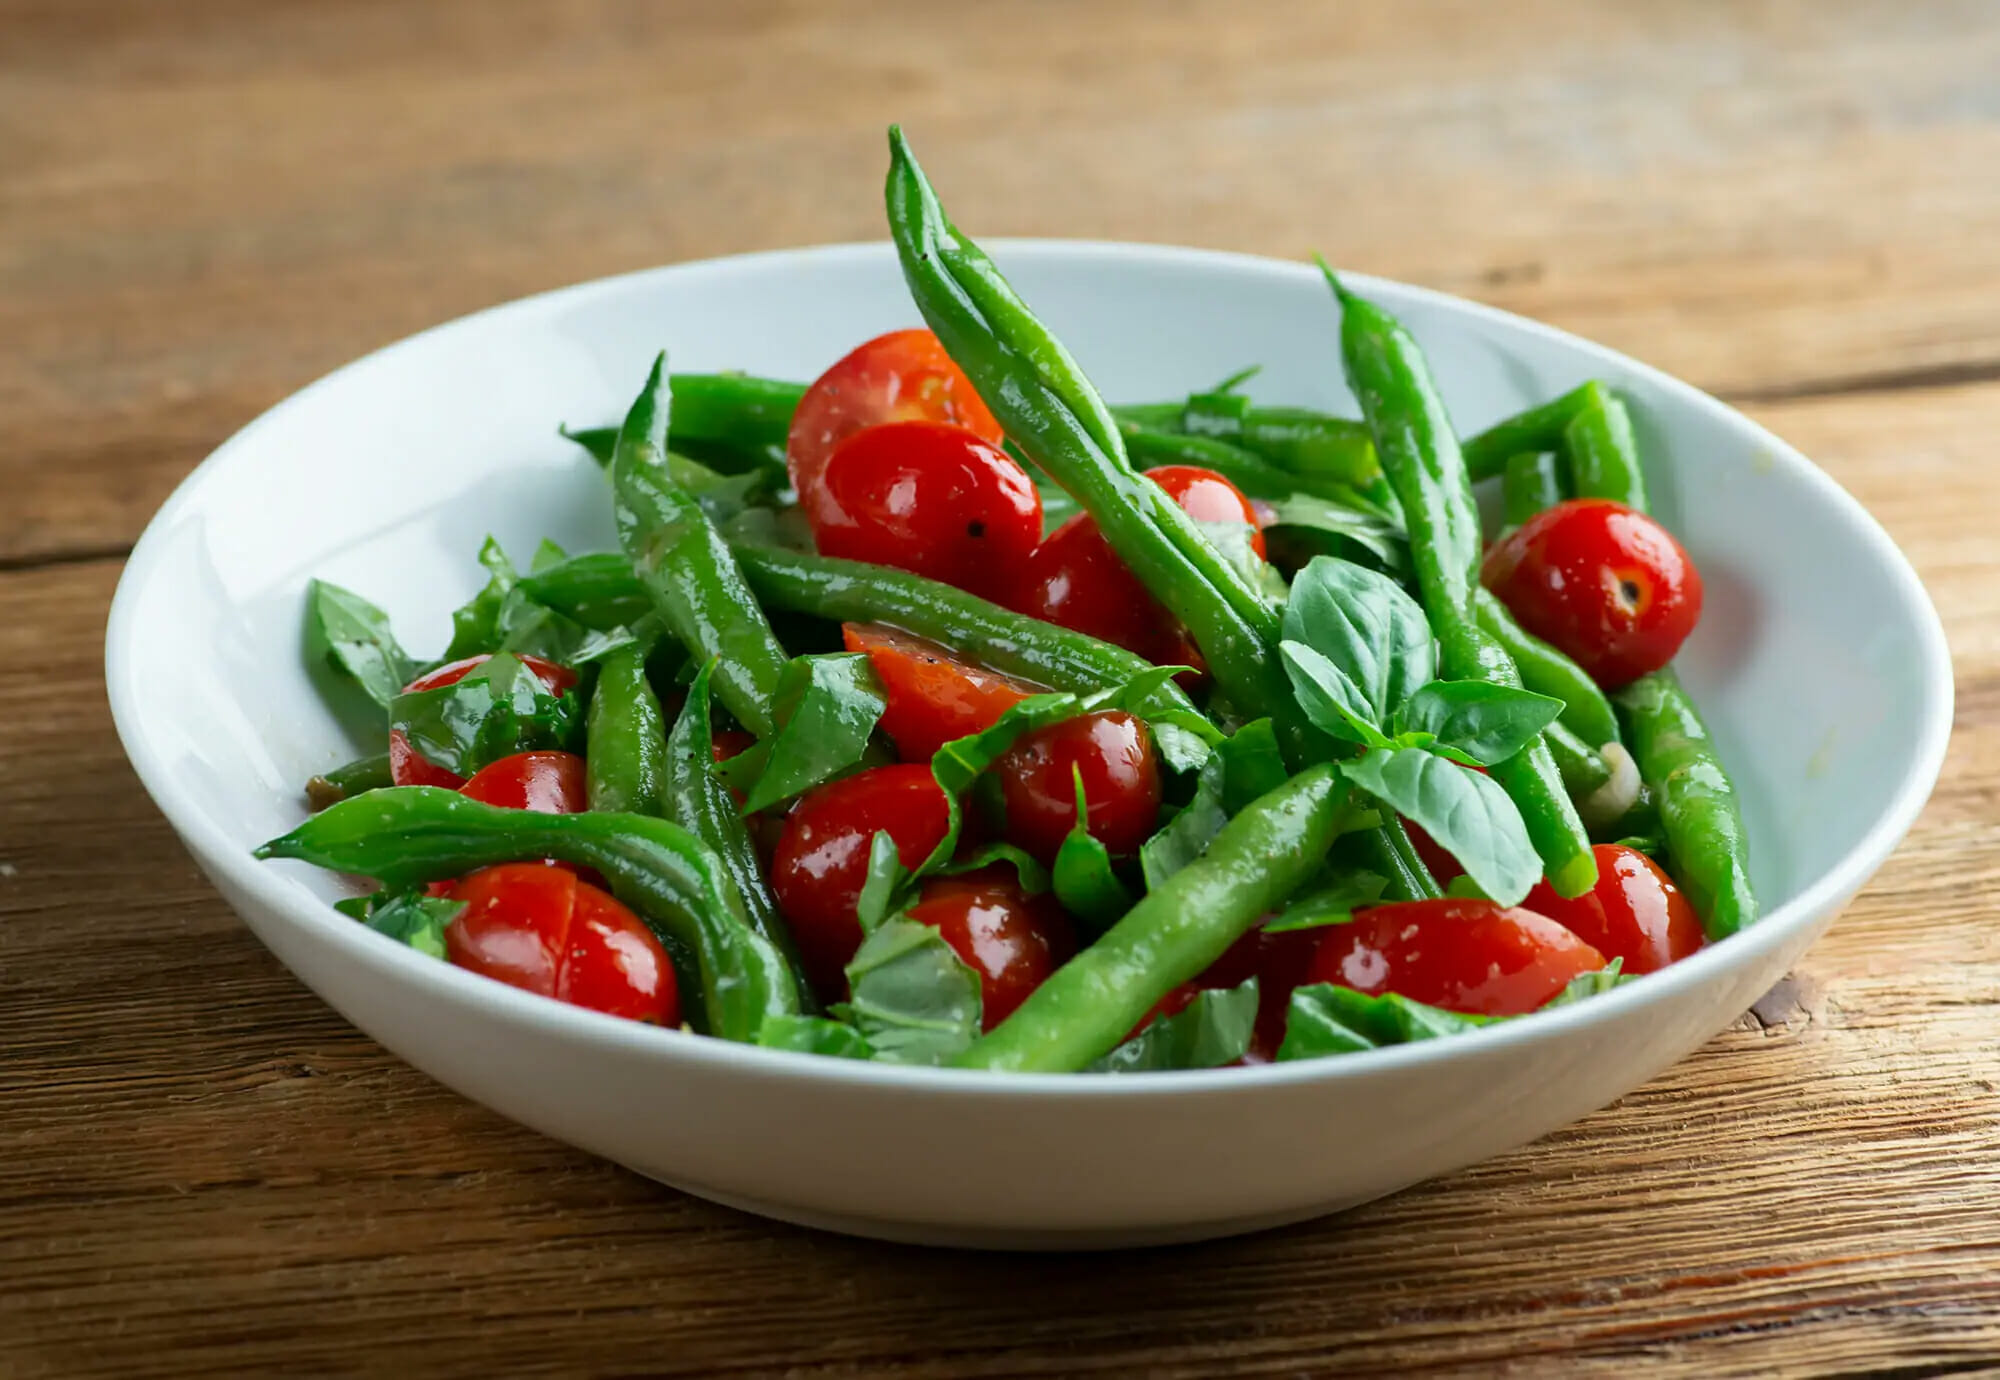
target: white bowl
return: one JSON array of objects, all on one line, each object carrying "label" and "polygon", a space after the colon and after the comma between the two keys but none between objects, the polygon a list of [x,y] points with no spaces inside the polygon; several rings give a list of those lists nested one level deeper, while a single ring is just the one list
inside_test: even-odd
[{"label": "white bowl", "polygon": [[[215,452],[159,512],[130,558],[109,619],[106,673],[116,724],[139,776],[211,880],[277,957],[356,1025],[441,1082],[525,1124],[700,1196],[792,1221],[884,1238],[985,1247],[1097,1247],[1221,1236],[1332,1212],[1527,1142],[1628,1092],[1729,1024],[1780,976],[1902,839],[1934,784],[1948,737],[1953,687],[1942,628],[1914,573],[1878,525],[1836,484],[1783,442],[1712,398],[1629,359],[1544,326],[1431,292],[1354,275],[1353,285],[1400,315],[1424,345],[1463,431],[1598,376],[1633,399],[1659,513],[1684,539],[1706,576],[1707,615],[1680,662],[1743,792],[1764,921],[1656,976],[1572,1007],[1447,1040],[1268,1068],[1128,1076],[1015,1076],[892,1067],[773,1052],[628,1023],[528,995],[423,957],[335,913],[340,880],[302,865],[255,863],[249,849],[302,818],[301,782],[352,754],[309,684],[298,648],[303,586],[321,574],[387,607],[406,643],[421,652],[445,643],[448,612],[480,582],[473,552],[489,530],[522,558],[546,535],[577,551],[614,544],[597,468],[554,428],[617,418],[662,345],[676,366],[809,378],[861,339],[918,321],[886,244],[761,254],[644,272],[524,300],[437,328],[351,364],[272,409]],[[995,256],[1114,401],[1170,398],[1259,361],[1258,397],[1352,411],[1337,355],[1337,310],[1314,268],[1165,247],[1002,241]]]}]

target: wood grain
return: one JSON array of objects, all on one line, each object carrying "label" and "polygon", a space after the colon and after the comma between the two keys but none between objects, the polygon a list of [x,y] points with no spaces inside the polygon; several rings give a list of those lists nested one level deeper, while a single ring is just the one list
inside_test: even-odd
[{"label": "wood grain", "polygon": [[[134,2],[0,6],[0,638],[0,1375],[629,1371],[688,1375],[1469,1374],[1940,1374],[2000,1369],[2000,835],[2000,547],[1990,440],[2000,429],[2000,21],[1983,5],[1449,6],[1010,5],[941,14],[936,7],[203,3],[161,8]],[[1945,616],[1960,676],[1958,728],[1939,792],[1908,843],[1792,978],[1733,1029],[1640,1092],[1531,1148],[1333,1220],[1238,1242],[1099,1258],[983,1258],[865,1244],[775,1226],[685,1198],[528,1133],[434,1086],[340,1022],[254,943],[202,880],[123,764],[102,699],[100,633],[120,554],[166,489],[227,432],[317,373],[403,332],[513,294],[670,258],[876,233],[881,124],[903,117],[974,229],[1177,240],[1294,254],[1316,244],[1347,263],[1464,291],[1583,330],[1736,396],[1853,490],[1910,553]]]}]

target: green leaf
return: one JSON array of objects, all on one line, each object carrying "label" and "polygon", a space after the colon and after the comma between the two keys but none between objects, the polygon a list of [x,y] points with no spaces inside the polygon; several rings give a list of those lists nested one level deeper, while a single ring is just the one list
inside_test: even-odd
[{"label": "green leaf", "polygon": [[584,448],[600,466],[608,467],[613,458],[620,429],[615,426],[584,428],[573,431],[564,423],[558,427],[558,434]]},{"label": "green leaf", "polygon": [[1265,718],[1246,723],[1218,745],[1216,750],[1223,760],[1223,806],[1231,818],[1252,801],[1285,784],[1289,776],[1271,719]]},{"label": "green leaf", "polygon": [[866,654],[836,653],[798,657],[788,663],[777,687],[773,708],[779,731],[762,745],[761,762],[747,763],[732,775],[732,784],[741,784],[740,772],[756,767],[755,781],[747,786],[743,813],[755,814],[842,774],[860,762],[885,705],[883,690]]},{"label": "green leaf", "polygon": [[383,934],[441,961],[447,956],[444,934],[446,929],[466,908],[465,902],[445,897],[433,897],[416,890],[379,891],[366,896],[349,898],[335,903],[336,908]]},{"label": "green leaf", "polygon": [[416,665],[395,639],[386,614],[372,603],[341,587],[314,578],[308,585],[305,630],[306,655],[313,662],[351,680],[379,707],[385,710],[415,673]]},{"label": "green leaf", "polygon": [[1614,958],[1605,968],[1578,975],[1566,984],[1562,991],[1538,1008],[1544,1010],[1571,1004],[1608,991],[1614,988],[1637,980],[1640,974],[1626,974],[1622,972],[1622,958]]},{"label": "green leaf", "polygon": [[[1409,577],[1412,572],[1408,541],[1401,525],[1378,511],[1334,502],[1314,494],[1296,493],[1273,504],[1274,518],[1264,526],[1266,538],[1276,554],[1337,557],[1373,568],[1399,580]],[[1357,493],[1356,504],[1364,501]]]},{"label": "green leaf", "polygon": [[531,594],[496,540],[489,535],[482,545],[478,560],[489,570],[489,581],[473,599],[453,612],[453,637],[442,659],[447,662],[502,651],[535,656],[569,665],[576,651],[591,639],[591,630],[547,605]]},{"label": "green leaf", "polygon": [[1087,804],[1080,765],[1072,767],[1077,821],[1060,846],[1052,867],[1052,880],[1057,901],[1093,933],[1102,934],[1131,908],[1135,900],[1113,869],[1111,857],[1105,845],[1087,831]]},{"label": "green leaf", "polygon": [[1262,927],[1266,933],[1282,933],[1345,923],[1351,920],[1354,911],[1379,903],[1387,884],[1386,879],[1376,873],[1360,870],[1345,870],[1295,895],[1280,912]]},{"label": "green leaf", "polygon": [[763,1047],[844,1058],[866,1060],[874,1057],[874,1051],[860,1032],[845,1023],[825,1017],[774,1013],[765,1016],[756,1043]]},{"label": "green leaf", "polygon": [[878,1061],[937,1066],[968,1048],[981,1031],[981,994],[978,978],[934,929],[905,919],[891,919],[867,937],[846,970],[852,996],[846,1008],[855,1027],[872,1048]]},{"label": "green leaf", "polygon": [[1462,1033],[1493,1023],[1497,1018],[1447,1012],[1392,993],[1372,996],[1330,983],[1304,985],[1293,992],[1288,1009],[1286,1033],[1276,1057],[1280,1062],[1354,1052]]},{"label": "green leaf", "polygon": [[910,879],[908,871],[903,865],[893,836],[887,830],[877,830],[871,838],[865,882],[857,900],[857,917],[864,934],[872,934],[889,916],[902,908]]},{"label": "green leaf", "polygon": [[1038,895],[1050,891],[1053,883],[1048,869],[1020,848],[1004,841],[989,841],[956,858],[935,868],[934,875],[960,875],[995,866],[1013,866],[1022,892],[1031,895]]},{"label": "green leaf", "polygon": [[565,563],[569,557],[564,548],[548,538],[542,538],[530,561],[530,574],[540,573]]},{"label": "green leaf", "polygon": [[499,650],[501,643],[500,619],[502,606],[517,582],[517,573],[496,539],[489,535],[482,544],[478,560],[489,572],[488,582],[473,599],[452,612],[453,636],[442,658],[448,662]]},{"label": "green leaf", "polygon": [[627,558],[621,552],[592,552],[571,557],[559,563],[532,572],[520,580],[519,587],[534,599],[590,629],[603,633],[635,624],[654,613],[652,603]]},{"label": "green leaf", "polygon": [[1434,677],[1435,655],[1431,630],[1421,606],[1393,580],[1379,572],[1323,555],[1310,561],[1293,581],[1280,632],[1284,641],[1303,644],[1329,661],[1356,692],[1353,701],[1345,701],[1356,717],[1380,729],[1409,695]]},{"label": "green leaf", "polygon": [[1341,772],[1358,788],[1373,795],[1385,805],[1420,825],[1439,846],[1451,854],[1488,896],[1504,905],[1517,905],[1541,877],[1541,864],[1516,806],[1496,781],[1420,748],[1369,749],[1361,757],[1339,764]]},{"label": "green leaf", "polygon": [[578,698],[573,690],[559,697],[550,694],[543,682],[513,655],[504,653],[494,656],[452,685],[397,696],[390,706],[391,727],[402,731],[413,749],[434,765],[468,778],[486,764],[517,752],[546,748],[576,750],[581,740],[583,719]]},{"label": "green leaf", "polygon": [[1564,710],[1564,701],[1517,688],[1473,680],[1433,681],[1417,689],[1396,713],[1394,722],[1399,731],[1433,734],[1438,744],[1458,750],[1488,767],[1506,760],[1530,744]]},{"label": "green leaf", "polygon": [[1141,845],[1140,862],[1147,889],[1151,891],[1199,856],[1236,811],[1288,779],[1269,720],[1255,720],[1240,727],[1234,734],[1220,740],[1198,778],[1195,795],[1169,822]]},{"label": "green leaf", "polygon": [[1086,1072],[1129,1073],[1218,1067],[1235,1062],[1247,1052],[1253,1035],[1258,1008],[1258,982],[1253,977],[1234,989],[1209,989],[1199,992],[1186,1008],[1172,1016],[1151,1021],[1144,1030],[1086,1068]]},{"label": "green leaf", "polygon": [[1280,644],[1280,654],[1297,703],[1311,723],[1334,738],[1366,746],[1389,747],[1393,742],[1379,730],[1367,692],[1329,658],[1303,643],[1287,640]]}]

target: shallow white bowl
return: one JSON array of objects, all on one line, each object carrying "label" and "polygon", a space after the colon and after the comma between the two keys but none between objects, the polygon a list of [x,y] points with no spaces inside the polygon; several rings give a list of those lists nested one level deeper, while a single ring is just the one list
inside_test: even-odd
[{"label": "shallow white bowl", "polygon": [[[1521,1144],[1618,1098],[1726,1026],[1779,977],[1900,841],[1933,786],[1948,736],[1953,689],[1942,628],[1914,573],[1877,524],[1813,464],[1760,427],[1688,385],[1563,333],[1460,300],[1355,275],[1353,284],[1400,315],[1427,349],[1461,430],[1469,431],[1593,376],[1612,380],[1634,402],[1659,511],[1704,570],[1708,612],[1680,662],[1744,793],[1763,923],[1658,975],[1579,1005],[1458,1038],[1303,1064],[1127,1077],[1016,1076],[901,1068],[770,1052],[619,1021],[527,995],[420,956],[335,913],[340,881],[302,865],[255,863],[248,850],[302,818],[301,782],[351,753],[308,681],[298,649],[302,588],[320,574],[380,602],[419,653],[447,640],[448,612],[480,582],[472,554],[489,530],[523,559],[544,535],[576,551],[613,545],[597,468],[554,429],[618,417],[662,345],[677,366],[809,378],[861,339],[918,321],[886,244],[775,253],[664,268],[527,299],[443,326],[349,365],[271,410],[210,456],[155,517],[128,564],[109,619],[106,672],[116,724],[139,776],[209,877],[278,958],[356,1025],[438,1080],[520,1122],[698,1195],[794,1221],[887,1238],[981,1246],[1103,1246],[1219,1236],[1331,1212]],[[1337,356],[1337,312],[1316,269],[1243,257],[1153,247],[1004,241],[995,256],[1114,401],[1169,398],[1261,361],[1256,396],[1352,411]]]}]

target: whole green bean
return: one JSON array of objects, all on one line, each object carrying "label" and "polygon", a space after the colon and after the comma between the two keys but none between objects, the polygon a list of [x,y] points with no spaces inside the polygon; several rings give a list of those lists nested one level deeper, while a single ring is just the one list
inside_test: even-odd
[{"label": "whole green bean", "polygon": [[1120,427],[1131,462],[1145,469],[1166,465],[1190,465],[1214,470],[1250,497],[1278,501],[1303,493],[1348,507],[1362,507],[1372,500],[1352,483],[1322,475],[1287,471],[1241,445],[1207,436],[1148,429],[1121,419]]},{"label": "whole green bean", "polygon": [[1536,693],[1562,700],[1565,706],[1559,721],[1593,749],[1620,740],[1617,717],[1607,696],[1586,671],[1557,649],[1522,629],[1504,603],[1482,586],[1474,590],[1473,610],[1480,626],[1502,646],[1515,663],[1523,686]]},{"label": "whole green bean", "polygon": [[596,552],[577,555],[520,578],[519,587],[536,600],[594,631],[607,632],[633,623],[653,609],[651,597],[633,569],[631,561],[620,552]]},{"label": "whole green bean", "polygon": [[1073,1072],[1111,1051],[1167,992],[1201,972],[1318,869],[1338,830],[1348,795],[1347,783],[1327,764],[1311,766],[1244,808],[1218,834],[1205,853],[1148,894],[1101,937],[1049,977],[1015,1011],[956,1058],[959,1066],[1026,1072]]},{"label": "whole green bean", "polygon": [[951,224],[898,129],[890,128],[891,164],[886,189],[889,222],[907,283],[922,314],[1014,441],[1095,518],[1109,545],[1147,588],[1191,632],[1219,686],[1246,714],[1271,717],[1293,765],[1318,752],[1321,741],[1293,700],[1290,684],[1277,658],[1278,615],[1246,575],[1231,564],[1175,501],[1133,469],[1110,411],[1069,354],[1028,309],[985,254]]},{"label": "whole green bean", "polygon": [[1706,725],[1670,667],[1640,679],[1618,691],[1615,698],[1625,713],[1629,742],[1643,780],[1652,788],[1675,868],[1675,877],[1701,915],[1709,938],[1719,940],[1753,923],[1759,912],[1748,874],[1747,843],[1735,789],[1720,762]]},{"label": "whole green bean", "polygon": [[1540,512],[1562,501],[1565,495],[1559,469],[1560,457],[1553,453],[1522,452],[1508,458],[1502,477],[1503,520],[1508,527],[1518,527]]},{"label": "whole green bean", "polygon": [[552,858],[596,869],[609,881],[613,892],[664,938],[694,955],[708,1031],[728,1040],[754,1041],[767,1016],[797,1013],[797,994],[790,970],[774,946],[746,924],[713,853],[679,825],[641,815],[591,812],[557,815],[490,806],[454,791],[432,787],[392,787],[336,805],[255,851],[258,858],[299,859],[331,870],[375,877],[394,889],[460,876],[469,870],[524,859]]},{"label": "whole green bean", "polygon": [[603,659],[587,711],[586,783],[590,810],[662,816],[667,751],[663,712],[646,674],[647,648],[635,643],[612,652]]},{"label": "whole green bean", "polygon": [[1559,720],[1544,731],[1545,741],[1555,762],[1565,789],[1572,801],[1581,803],[1608,781],[1612,773],[1603,756]]},{"label": "whole green bean", "polygon": [[[749,468],[782,468],[790,421],[806,385],[731,373],[713,374],[677,373],[669,378],[675,404],[668,440],[669,449],[688,452],[714,465],[719,459],[738,462],[718,467],[739,471]],[[620,428],[609,426],[572,430],[560,427],[560,434],[585,448],[601,464],[610,464]]]},{"label": "whole green bean", "polygon": [[1366,484],[1380,472],[1366,424],[1304,407],[1260,405],[1235,392],[1192,394],[1185,403],[1113,407],[1115,417],[1145,429],[1224,440],[1249,451],[1288,473],[1357,485]]},{"label": "whole green bean", "polygon": [[307,784],[305,793],[312,808],[318,810],[363,792],[393,784],[389,755],[384,753],[359,759],[312,778]]},{"label": "whole green bean", "polygon": [[1564,441],[1576,496],[1610,499],[1642,512],[1647,510],[1647,494],[1630,417],[1624,402],[1607,385],[1593,381],[1582,386],[1584,400],[1564,431]]},{"label": "whole green bean", "polygon": [[1361,865],[1386,879],[1383,898],[1390,901],[1410,901],[1440,898],[1443,893],[1426,863],[1416,850],[1401,820],[1385,811],[1388,816],[1380,826],[1351,833],[1356,859]]},{"label": "whole green bean", "polygon": [[698,669],[665,746],[665,768],[661,794],[666,815],[702,841],[713,852],[750,926],[780,950],[792,972],[803,1008],[815,1007],[810,986],[804,979],[792,936],[779,914],[746,823],[733,798],[714,771],[712,726],[709,719],[711,662]]},{"label": "whole green bean", "polygon": [[[1445,677],[1521,687],[1520,673],[1502,645],[1480,626],[1474,614],[1475,569],[1483,551],[1479,517],[1453,429],[1417,344],[1391,315],[1344,290],[1329,268],[1326,275],[1343,308],[1341,342],[1346,373],[1371,428],[1380,462],[1403,507],[1421,599],[1438,639]],[[1489,771],[1516,804],[1553,887],[1564,897],[1580,895],[1596,883],[1596,865],[1588,838],[1545,741],[1538,740]]]},{"label": "whole green bean", "polygon": [[1499,422],[1462,443],[1462,457],[1469,479],[1476,481],[1500,475],[1508,459],[1516,453],[1556,451],[1563,447],[1565,429],[1584,403],[1589,383]]},{"label": "whole green bean", "polygon": [[789,659],[745,583],[728,546],[693,497],[668,477],[664,464],[670,402],[663,352],[622,426],[611,471],[616,523],[620,542],[667,628],[699,659],[718,658],[716,694],[744,727],[761,738],[774,730],[772,705],[778,683]]}]

